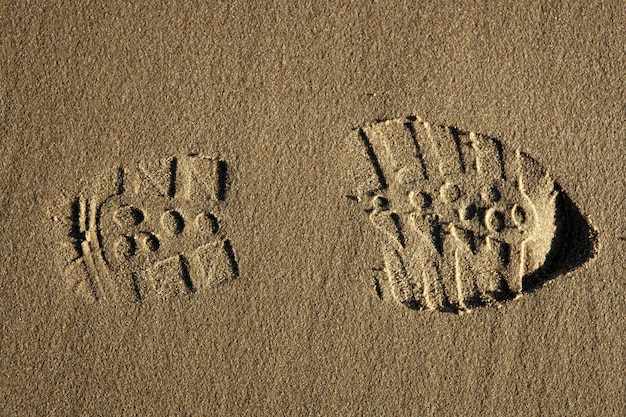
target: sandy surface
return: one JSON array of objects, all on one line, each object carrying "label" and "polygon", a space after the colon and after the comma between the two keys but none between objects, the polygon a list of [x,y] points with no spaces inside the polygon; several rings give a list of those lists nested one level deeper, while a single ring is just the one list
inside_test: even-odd
[{"label": "sandy surface", "polygon": [[[216,6],[166,5],[105,6],[79,1],[70,6],[35,4],[3,5],[1,14],[0,202],[0,415],[518,415],[619,416],[625,410],[625,227],[626,11],[619,1],[588,4],[527,2],[495,5],[418,4],[391,2],[333,5],[256,2]],[[518,148],[547,170],[582,225],[553,246],[559,255],[550,280],[504,303],[482,302],[468,313],[420,310],[399,304],[385,284],[384,237],[373,225],[358,195],[365,148],[352,140],[357,129],[408,116],[494,138],[513,156]],[[141,211],[109,212],[91,203],[141,206]],[[121,260],[118,266],[97,264],[108,250]],[[156,255],[186,258],[154,267]],[[189,215],[213,214],[220,228],[213,233],[211,219]],[[98,237],[107,220],[113,237]],[[571,218],[557,211],[556,223]],[[114,237],[125,233],[129,240],[119,243]],[[193,251],[204,244],[205,258]]]}]

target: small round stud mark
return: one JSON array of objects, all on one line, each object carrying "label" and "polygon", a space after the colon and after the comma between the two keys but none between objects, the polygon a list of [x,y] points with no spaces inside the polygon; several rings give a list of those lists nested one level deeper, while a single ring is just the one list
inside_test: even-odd
[{"label": "small round stud mark", "polygon": [[145,217],[143,212],[139,209],[135,207],[127,205],[124,205],[117,210],[114,214],[114,221],[120,225],[126,227],[130,227],[135,226],[140,224],[144,221]]},{"label": "small round stud mark", "polygon": [[446,202],[453,202],[459,199],[461,195],[461,190],[457,185],[453,184],[447,184],[442,187],[441,192],[441,198]]},{"label": "small round stud mark", "polygon": [[171,210],[164,213],[161,218],[161,224],[163,228],[166,233],[172,235],[176,235],[181,234],[185,227],[185,222],[183,216],[178,212],[174,210]]},{"label": "small round stud mark", "polygon": [[215,234],[218,230],[218,222],[217,218],[213,215],[209,213],[201,213],[195,217],[195,225],[198,230],[199,231],[204,234]]},{"label": "small round stud mark", "polygon": [[115,244],[115,253],[118,258],[127,259],[132,258],[135,254],[137,249],[136,244],[134,237],[130,236],[123,236],[117,240]]},{"label": "small round stud mark", "polygon": [[477,212],[477,208],[475,204],[474,203],[470,203],[465,207],[461,210],[460,215],[463,220],[471,220],[476,216]]},{"label": "small round stud mark", "polygon": [[525,225],[527,221],[527,215],[525,210],[520,206],[516,204],[517,205],[514,205],[511,211],[511,215],[514,223],[518,228],[523,228]]},{"label": "small round stud mark", "polygon": [[424,192],[416,192],[412,191],[409,195],[409,200],[412,205],[416,208],[421,209],[425,209],[432,206],[432,197],[428,193]]},{"label": "small round stud mark", "polygon": [[495,210],[490,210],[486,212],[485,222],[487,228],[492,231],[499,232],[503,230],[505,226],[505,218],[503,213],[499,211]]},{"label": "small round stud mark", "polygon": [[143,238],[143,244],[149,251],[154,252],[158,251],[160,247],[160,242],[158,238],[154,234],[150,233],[146,233]]},{"label": "small round stud mark", "polygon": [[490,187],[483,191],[483,199],[488,202],[491,203],[495,203],[501,200],[501,193],[495,185]]},{"label": "small round stud mark", "polygon": [[396,175],[397,180],[400,185],[413,187],[418,183],[420,176],[421,178],[421,173],[418,173],[415,169],[407,168],[402,168]]}]

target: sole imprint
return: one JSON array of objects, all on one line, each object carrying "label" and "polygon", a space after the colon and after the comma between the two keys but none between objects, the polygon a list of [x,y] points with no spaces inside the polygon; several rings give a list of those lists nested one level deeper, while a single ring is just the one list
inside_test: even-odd
[{"label": "sole imprint", "polygon": [[[365,161],[357,177],[355,194],[348,197],[362,203],[371,223],[380,233],[383,244],[382,255],[388,290],[397,302],[411,308],[457,312],[483,305],[496,305],[535,287],[542,282],[583,263],[595,254],[595,237],[590,226],[541,165],[522,152],[505,149],[498,140],[472,132],[463,132],[451,127],[441,126],[413,117],[379,122],[356,130],[350,138],[351,143],[358,146],[355,158]],[[381,295],[380,283],[376,282],[377,293]]]},{"label": "sole imprint", "polygon": [[92,195],[84,193],[63,205],[64,209],[53,217],[60,250],[60,268],[68,286],[77,293],[92,301],[105,299],[139,301],[152,296],[168,297],[183,294],[192,294],[230,281],[238,277],[238,266],[232,245],[221,230],[220,212],[225,204],[228,185],[227,164],[221,160],[194,154],[141,164],[133,169],[120,168],[110,181],[104,181],[104,191]]}]

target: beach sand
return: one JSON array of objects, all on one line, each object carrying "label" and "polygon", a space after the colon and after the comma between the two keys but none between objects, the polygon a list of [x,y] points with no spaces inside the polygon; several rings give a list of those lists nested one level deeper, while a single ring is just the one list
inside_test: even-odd
[{"label": "beach sand", "polygon": [[[0,415],[212,415],[619,416],[626,410],[625,308],[626,116],[626,9],[618,2],[500,2],[495,4],[440,2],[236,2],[203,6],[171,1],[113,5],[82,1],[61,6],[37,2],[3,6],[1,16],[0,197]],[[415,249],[413,231],[401,238],[389,233],[389,219],[411,219],[391,196],[395,176],[388,176],[384,145],[395,146],[384,123],[415,123],[413,129],[422,129],[421,121],[451,128],[441,143],[463,137],[456,145],[478,152],[491,144],[502,151],[507,167],[517,166],[520,152],[532,159],[533,168],[513,168],[502,202],[517,220],[512,205],[528,172],[539,172],[530,183],[536,232],[526,272],[543,267],[544,274],[524,288],[512,288],[519,276],[500,265],[520,258],[449,254],[449,229],[439,254]],[[487,262],[486,277],[500,272],[511,290],[490,298],[484,290],[472,305],[460,296],[448,306],[422,287],[404,291],[437,275],[393,269],[415,254],[418,270],[457,258],[456,275],[475,285],[492,285],[477,272]],[[477,193],[490,183],[473,174],[462,156],[461,191]],[[451,158],[439,152],[430,160],[442,187]],[[390,189],[375,184],[382,171]],[[436,294],[455,297],[448,287]],[[427,185],[420,183],[410,201]],[[380,159],[379,173],[370,156]]]}]

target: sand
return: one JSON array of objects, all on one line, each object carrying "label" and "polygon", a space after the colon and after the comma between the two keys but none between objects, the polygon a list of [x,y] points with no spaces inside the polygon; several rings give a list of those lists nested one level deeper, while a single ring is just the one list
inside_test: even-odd
[{"label": "sand", "polygon": [[619,416],[626,408],[624,251],[626,247],[625,134],[626,10],[619,2],[482,4],[370,2],[340,4],[244,2],[209,6],[158,2],[130,5],[81,2],[61,6],[36,2],[2,7],[0,215],[0,415],[212,415]]}]

